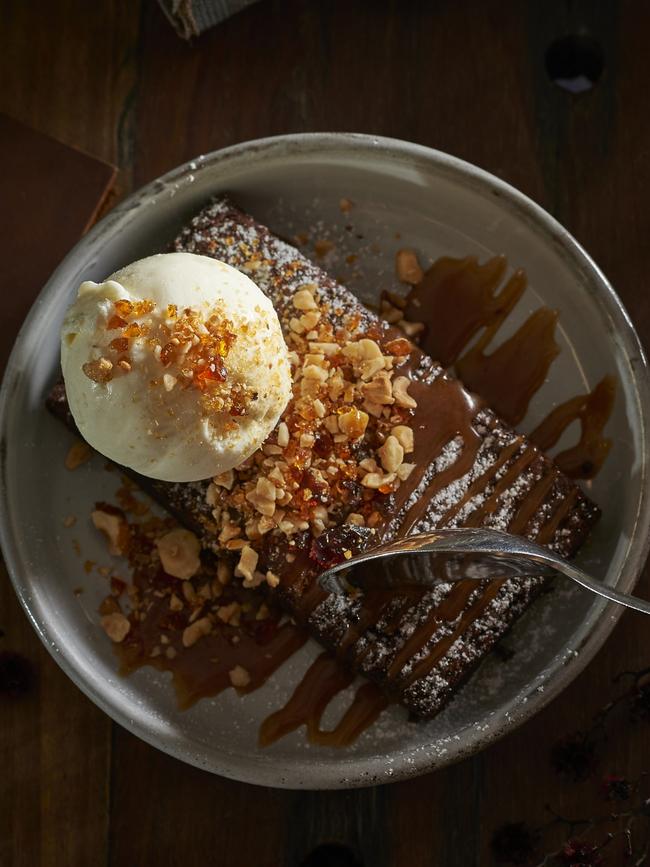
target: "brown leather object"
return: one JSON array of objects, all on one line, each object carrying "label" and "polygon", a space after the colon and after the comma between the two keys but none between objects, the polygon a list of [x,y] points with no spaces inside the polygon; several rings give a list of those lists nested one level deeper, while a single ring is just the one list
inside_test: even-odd
[{"label": "brown leather object", "polygon": [[0,188],[2,192],[2,206],[0,212],[0,289],[3,305],[3,333],[5,338],[0,347],[0,370],[5,366],[13,339],[35,298],[59,262],[94,221],[111,189],[117,173],[114,167],[29,128],[5,115],[0,114]]}]

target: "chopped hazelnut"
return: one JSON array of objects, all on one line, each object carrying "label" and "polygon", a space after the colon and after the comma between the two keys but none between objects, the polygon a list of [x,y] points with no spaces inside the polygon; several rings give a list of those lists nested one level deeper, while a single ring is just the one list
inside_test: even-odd
[{"label": "chopped hazelnut", "polygon": [[174,388],[177,383],[177,378],[169,373],[165,373],[163,376],[163,384],[166,391],[170,392]]},{"label": "chopped hazelnut", "polygon": [[195,534],[188,530],[182,528],[178,528],[173,530],[156,540],[156,544],[163,568],[167,574],[180,579],[186,580],[195,575],[201,565],[199,556],[200,550],[200,543]]},{"label": "chopped hazelnut", "polygon": [[206,502],[209,506],[216,506],[218,499],[218,494],[217,487],[212,481],[207,487],[205,496]]},{"label": "chopped hazelnut", "polygon": [[230,623],[232,619],[238,617],[241,611],[241,607],[239,603],[234,601],[227,605],[220,606],[217,612],[217,616],[223,623]]},{"label": "chopped hazelnut", "polygon": [[277,489],[273,483],[264,477],[259,477],[255,488],[246,494],[246,498],[254,507],[259,513],[268,517],[272,517],[275,511],[275,501]]},{"label": "chopped hazelnut", "polygon": [[340,346],[336,343],[326,342],[314,342],[316,341],[310,343],[310,347],[314,352],[321,353],[326,356],[330,356],[336,354],[339,350]]},{"label": "chopped hazelnut", "polygon": [[[372,403],[382,405],[388,405],[394,403],[394,389],[391,385],[390,375],[383,370],[374,376],[370,382],[365,383],[360,387],[364,398]],[[400,378],[405,380],[405,377]]]},{"label": "chopped hazelnut", "polygon": [[331,434],[337,433],[339,430],[339,416],[332,414],[325,418],[324,425],[327,431]]},{"label": "chopped hazelnut", "polygon": [[125,554],[128,548],[130,539],[129,527],[123,516],[98,509],[91,512],[91,518],[94,526],[106,536],[109,544],[109,552],[114,555],[120,556]]},{"label": "chopped hazelnut", "polygon": [[303,366],[303,376],[307,379],[313,379],[322,382],[327,381],[329,375],[327,369],[321,366],[318,366],[314,364]]},{"label": "chopped hazelnut", "polygon": [[361,481],[362,485],[371,489],[377,489],[392,484],[397,477],[395,472],[383,474],[376,472],[374,473],[369,473],[364,476]]},{"label": "chopped hazelnut", "polygon": [[310,310],[302,315],[300,318],[300,323],[306,331],[311,332],[319,322],[320,318],[320,312],[317,310]]},{"label": "chopped hazelnut", "polygon": [[383,407],[381,404],[365,399],[362,405],[364,410],[370,415],[377,418],[381,418],[383,411]]},{"label": "chopped hazelnut", "polygon": [[425,275],[418,261],[417,256],[414,250],[408,248],[404,248],[397,251],[395,264],[397,277],[400,282],[412,285],[419,284]]},{"label": "chopped hazelnut", "polygon": [[402,481],[406,481],[417,465],[413,463],[402,463],[397,470],[397,477]]},{"label": "chopped hazelnut", "polygon": [[350,343],[343,347],[342,353],[351,360],[360,362],[369,360],[373,358],[378,358],[382,356],[381,347],[374,341],[368,338],[364,338],[358,341]]},{"label": "chopped hazelnut", "polygon": [[275,513],[273,518],[262,516],[257,523],[257,530],[259,535],[261,536],[269,532],[277,526],[277,519],[276,521],[277,509]]},{"label": "chopped hazelnut", "polygon": [[270,587],[274,587],[278,586],[280,582],[280,578],[276,574],[269,570],[265,575],[265,579],[267,583]]},{"label": "chopped hazelnut", "polygon": [[408,390],[411,380],[405,376],[399,376],[394,379],[392,386],[392,392],[395,403],[399,406],[413,409],[417,407],[417,402],[408,394]]},{"label": "chopped hazelnut", "polygon": [[296,309],[305,311],[308,310],[313,310],[317,309],[317,304],[311,292],[307,288],[303,288],[298,290],[293,297],[293,304]]},{"label": "chopped hazelnut", "polygon": [[280,447],[285,448],[289,443],[289,433],[288,428],[285,422],[281,422],[278,426],[277,438],[277,442]]},{"label": "chopped hazelnut", "polygon": [[235,570],[235,575],[244,578],[244,586],[252,586],[255,580],[254,575],[258,560],[258,554],[254,549],[247,545],[242,548],[240,558]]},{"label": "chopped hazelnut", "polygon": [[122,642],[130,630],[131,625],[127,617],[123,614],[119,612],[114,612],[106,615],[101,618],[101,625],[108,636],[113,642],[118,643]]},{"label": "chopped hazelnut", "polygon": [[212,627],[212,623],[208,617],[201,617],[184,629],[182,639],[183,646],[187,648],[191,647],[201,638],[209,633]]},{"label": "chopped hazelnut", "polygon": [[234,471],[230,469],[218,475],[213,478],[213,483],[217,486],[222,487],[228,490],[231,490],[234,484],[235,478]]},{"label": "chopped hazelnut", "polygon": [[398,425],[393,427],[391,432],[394,437],[395,436],[406,454],[410,453],[414,451],[414,432],[411,427],[404,425]]},{"label": "chopped hazelnut", "polygon": [[220,543],[224,544],[236,538],[240,535],[241,529],[239,525],[226,520],[219,534],[218,539]]},{"label": "chopped hazelnut", "polygon": [[229,677],[232,685],[237,688],[244,688],[250,684],[251,678],[248,671],[240,665],[236,665],[229,673]]},{"label": "chopped hazelnut", "polygon": [[391,473],[395,473],[403,461],[404,455],[404,450],[396,437],[392,435],[389,435],[383,445],[377,451],[383,467],[386,472]]},{"label": "chopped hazelnut", "polygon": [[373,376],[385,367],[385,357],[375,357],[362,362],[359,369],[362,380],[366,381],[370,380]]}]

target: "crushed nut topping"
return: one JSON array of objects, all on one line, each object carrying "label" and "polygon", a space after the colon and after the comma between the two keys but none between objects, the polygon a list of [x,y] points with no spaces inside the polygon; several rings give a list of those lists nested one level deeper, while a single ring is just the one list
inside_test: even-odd
[{"label": "crushed nut topping", "polygon": [[107,318],[106,329],[111,335],[107,354],[82,364],[83,373],[96,383],[107,383],[117,376],[127,375],[134,369],[133,346],[135,340],[149,351],[162,368],[160,380],[166,392],[193,387],[201,391],[201,402],[206,413],[226,413],[235,417],[245,415],[250,402],[257,398],[251,389],[228,379],[227,358],[236,338],[235,328],[232,322],[216,311],[205,317],[190,306],[179,311],[175,305],[168,305],[163,315],[153,320],[150,316],[146,322],[137,321],[156,310],[152,300],[133,302],[123,299],[113,303],[114,313]]},{"label": "crushed nut topping", "polygon": [[[321,304],[315,285],[302,285],[283,314],[293,378],[293,397],[276,429],[264,445],[226,478],[216,478],[208,488],[206,498],[216,525],[217,549],[225,547],[240,553],[234,575],[243,579],[243,587],[254,588],[265,582],[273,587],[280,580],[274,572],[257,570],[264,539],[285,540],[290,548],[295,535],[309,530],[314,537],[345,521],[374,528],[382,519],[382,504],[410,474],[413,464],[404,464],[404,455],[414,450],[414,436],[410,422],[417,403],[408,392],[410,380],[401,372],[413,349],[413,343],[378,325],[363,331],[359,317],[351,317],[335,328],[327,305]],[[286,561],[294,556],[289,549]]]}]

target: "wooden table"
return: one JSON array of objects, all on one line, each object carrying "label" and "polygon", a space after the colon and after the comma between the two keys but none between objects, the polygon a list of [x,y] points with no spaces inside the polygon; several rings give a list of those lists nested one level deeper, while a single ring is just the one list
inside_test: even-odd
[{"label": "wooden table", "polygon": [[[649,4],[631,0],[520,3],[516,0],[379,2],[370,0],[263,0],[188,45],[177,37],[154,2],[61,0],[39,3],[1,2],[0,111],[119,166],[122,193],[138,186],[195,155],[258,136],[309,130],[354,130],[410,139],[463,157],[511,182],[555,214],[591,252],[615,285],[646,343],[650,337],[650,297],[648,293],[650,218]],[[534,719],[491,748],[448,769],[409,782],[352,792],[296,793],[248,786],[210,776],[152,749],[112,723],[71,684],[39,644],[3,575],[0,584],[0,650],[16,651],[34,664],[38,678],[21,697],[0,696],[0,864],[18,867],[89,865],[224,865],[307,867],[417,865],[452,867],[495,863],[491,843],[495,830],[507,822],[547,823],[546,803],[563,815],[585,817],[611,808],[597,791],[604,773],[636,777],[650,766],[648,727],[623,713],[612,715],[595,776],[577,784],[559,777],[548,758],[557,739],[588,725],[598,708],[621,690],[611,682],[617,672],[650,664],[649,624],[641,615],[625,614],[607,644],[576,682]],[[556,38],[585,32],[596,41],[579,43],[590,74],[597,77],[599,49],[605,64],[595,87],[576,97],[550,81],[545,65],[546,50]],[[568,830],[561,824],[542,841],[542,853],[566,837]],[[625,863],[617,840],[603,852],[610,864]],[[647,574],[638,590],[650,596]]]}]

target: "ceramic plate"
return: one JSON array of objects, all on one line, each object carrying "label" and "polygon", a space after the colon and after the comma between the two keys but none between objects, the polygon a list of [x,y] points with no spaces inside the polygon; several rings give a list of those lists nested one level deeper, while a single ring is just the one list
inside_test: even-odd
[{"label": "ceramic plate", "polygon": [[[566,584],[534,603],[507,639],[515,654],[507,663],[490,657],[439,716],[427,723],[409,723],[403,710],[394,706],[348,750],[310,747],[302,730],[261,751],[256,744],[259,722],[286,699],[319,648],[310,643],[261,689],[241,699],[232,690],[180,713],[167,675],[144,668],[126,680],[117,675],[113,649],[98,624],[97,606],[107,590],[102,578],[84,575],[83,560],[105,561],[107,554],[87,517],[95,500],[111,497],[119,483],[98,457],[71,474],[62,464],[72,438],[43,408],[44,395],[57,375],[59,323],[81,280],[99,280],[128,262],[164,248],[187,219],[218,191],[229,191],[237,202],[282,236],[302,231],[337,242],[326,266],[368,301],[393,284],[394,253],[401,244],[416,247],[424,261],[444,254],[489,256],[505,252],[512,266],[526,268],[530,287],[508,323],[512,330],[541,302],[559,310],[561,353],[522,426],[528,430],[557,403],[591,387],[605,374],[615,374],[620,385],[608,432],[615,444],[600,476],[584,487],[603,508],[603,518],[578,561],[597,577],[627,592],[633,587],[647,552],[650,524],[647,489],[648,370],[637,336],[611,286],[588,256],[559,224],[522,194],[479,169],[444,154],[403,142],[355,135],[317,134],[290,136],[247,143],[197,159],[149,185],[116,208],[71,251],[41,293],[19,335],[5,377],[1,399],[1,540],[17,593],[41,639],[64,670],[92,700],[133,733],[182,760],[232,778],[270,786],[329,788],[379,783],[429,771],[477,750],[534,714],[576,676],[610,633],[621,610]],[[343,196],[356,204],[350,215],[342,214],[338,203]],[[65,530],[62,517],[77,514],[77,525]],[[330,708],[324,722],[333,720],[341,703]],[[359,257],[352,269],[345,260],[353,252]]]}]

